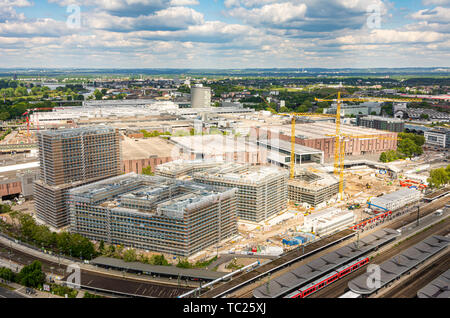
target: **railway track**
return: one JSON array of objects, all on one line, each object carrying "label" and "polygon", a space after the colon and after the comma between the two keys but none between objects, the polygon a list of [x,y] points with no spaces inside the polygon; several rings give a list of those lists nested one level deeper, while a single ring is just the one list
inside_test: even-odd
[{"label": "railway track", "polygon": [[[173,298],[178,296],[193,289],[188,287],[167,285],[160,283],[149,282],[128,278],[123,278],[87,270],[81,270],[81,286],[85,289],[97,290],[106,293],[127,297],[150,297]],[[10,259],[16,263],[23,265],[28,265],[36,260],[40,261],[44,272],[64,277],[66,273],[66,265],[56,263],[43,258],[29,255],[23,252],[10,247],[0,242],[0,257],[7,260]]]},{"label": "railway track", "polygon": [[[448,218],[439,223],[418,233],[409,238],[399,242],[388,250],[378,254],[371,259],[370,264],[380,264],[390,259],[405,250],[432,235],[446,235],[450,232],[449,225],[450,220]],[[339,280],[331,285],[309,296],[308,298],[336,298],[343,294],[348,288],[348,282],[364,273],[366,269],[363,267]]]},{"label": "railway track", "polygon": [[[398,229],[416,220],[416,216],[413,210],[407,210],[401,214],[397,213],[393,213],[395,217],[387,222],[383,221],[383,224],[375,227],[375,229],[379,229],[388,227],[391,228]],[[444,206],[450,201],[450,197],[445,197],[420,207],[420,217],[422,218],[432,213],[436,210]],[[240,298],[253,298],[252,290],[246,290],[240,293],[234,293],[233,296]],[[356,271],[347,277],[353,278],[359,276],[355,273],[359,273]],[[220,286],[211,291],[217,290]],[[261,267],[256,269],[257,270],[261,270]],[[223,289],[219,292],[223,293]],[[251,281],[247,284],[250,285]]]},{"label": "railway track", "polygon": [[417,297],[417,292],[422,288],[438,277],[450,268],[450,264],[447,262],[450,258],[450,252],[448,251],[428,265],[425,266],[398,285],[397,285],[385,293],[384,292],[383,298],[413,298]]},{"label": "railway track", "polygon": [[328,247],[336,244],[354,236],[355,232],[352,230],[348,229],[330,236],[322,238],[321,240],[309,244],[302,249],[298,248],[291,250],[282,256],[251,271],[240,275],[232,280],[204,293],[200,298],[211,298],[218,297],[249,284],[270,273],[290,265],[309,255],[312,255]]}]

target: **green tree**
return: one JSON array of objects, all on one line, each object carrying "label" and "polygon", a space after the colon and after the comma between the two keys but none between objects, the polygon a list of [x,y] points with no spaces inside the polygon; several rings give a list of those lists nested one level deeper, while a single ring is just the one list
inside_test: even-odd
[{"label": "green tree", "polygon": [[450,169],[450,165],[446,167],[448,168],[442,168],[434,169],[430,171],[430,176],[427,180],[431,188],[438,188],[442,186],[447,184],[450,180],[450,173],[449,175]]},{"label": "green tree", "polygon": [[35,261],[31,264],[23,267],[22,269],[17,276],[16,281],[22,285],[29,287],[33,287],[36,288],[42,286],[45,282],[45,275],[43,271],[42,270],[42,266],[40,262],[39,261]]},{"label": "green tree", "polygon": [[155,265],[167,266],[170,265],[166,259],[165,259],[164,255],[160,254],[162,255],[153,255],[150,260],[150,264]]},{"label": "green tree", "polygon": [[93,94],[94,94],[96,100],[101,100],[103,96],[102,92],[97,89],[96,89]]},{"label": "green tree", "polygon": [[135,250],[133,249],[128,249],[124,252],[123,256],[123,260],[126,262],[135,262],[137,259],[137,255]]},{"label": "green tree", "polygon": [[144,167],[142,170],[142,174],[154,176],[154,172],[153,174],[151,166],[147,166],[149,167]]}]

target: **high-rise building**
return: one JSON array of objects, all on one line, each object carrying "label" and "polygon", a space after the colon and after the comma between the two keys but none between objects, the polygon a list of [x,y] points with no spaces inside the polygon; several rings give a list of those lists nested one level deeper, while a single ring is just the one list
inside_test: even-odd
[{"label": "high-rise building", "polygon": [[91,182],[119,175],[121,159],[119,135],[118,130],[108,127],[88,127],[82,128],[38,132],[37,139],[39,151],[40,171],[39,178],[35,183],[35,194],[36,214],[39,219],[56,228],[65,227],[69,222],[69,215],[67,205],[67,190]]},{"label": "high-rise building", "polygon": [[191,108],[207,108],[211,107],[211,87],[195,86],[191,88]]}]

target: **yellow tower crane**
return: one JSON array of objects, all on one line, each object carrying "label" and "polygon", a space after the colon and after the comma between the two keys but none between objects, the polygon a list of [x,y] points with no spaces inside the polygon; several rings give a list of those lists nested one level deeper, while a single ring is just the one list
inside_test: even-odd
[{"label": "yellow tower crane", "polygon": [[320,102],[336,102],[336,114],[302,113],[283,113],[278,115],[291,116],[292,119],[291,124],[291,149],[290,172],[290,179],[294,179],[295,175],[295,123],[295,117],[327,117],[335,118],[336,124],[336,134],[331,136],[335,137],[334,158],[334,174],[339,177],[340,198],[343,200],[344,196],[343,189],[343,178],[345,149],[345,143],[344,138],[362,138],[385,139],[393,139],[393,137],[387,137],[376,135],[365,135],[355,136],[347,135],[345,136],[341,134],[341,106],[342,102],[365,102],[369,101],[378,102],[421,102],[423,99],[405,98],[385,98],[371,97],[349,98],[341,98],[341,92],[338,90],[336,99],[321,99],[315,98],[315,101]]}]

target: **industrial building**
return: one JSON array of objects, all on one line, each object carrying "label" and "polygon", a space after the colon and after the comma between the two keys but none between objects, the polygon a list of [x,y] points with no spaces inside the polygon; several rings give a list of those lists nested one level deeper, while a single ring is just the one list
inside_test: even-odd
[{"label": "industrial building", "polygon": [[353,212],[334,208],[329,208],[306,216],[305,215],[303,228],[307,231],[312,232],[319,236],[323,236],[349,227],[354,224],[355,220],[355,216]]},{"label": "industrial building", "polygon": [[39,179],[35,181],[34,186],[36,210],[36,214],[39,219],[56,228],[68,225],[69,217],[66,201],[66,192],[70,189],[83,184],[118,175],[120,171],[121,156],[118,130],[107,127],[91,127],[50,131],[42,131],[37,134],[40,170]]},{"label": "industrial building", "polygon": [[227,189],[220,187],[211,187],[207,185],[155,176],[138,175],[134,173],[129,173],[69,190],[70,222],[70,231],[79,234],[96,241],[102,240],[110,244],[116,244],[158,252],[187,257],[237,234],[236,189]]},{"label": "industrial building", "polygon": [[[273,139],[259,139],[256,143],[263,148],[267,149],[267,156],[268,162],[277,165],[284,167],[289,167],[291,159],[291,150],[292,152],[291,142],[284,140],[272,138]],[[324,164],[324,155],[323,151],[308,147],[297,144],[296,143],[294,148],[295,156],[295,163],[298,164],[316,162],[314,163]]]},{"label": "industrial building", "polygon": [[292,202],[301,204],[306,203],[313,207],[315,207],[333,198],[339,191],[339,180],[335,177],[327,173],[314,173],[307,171],[301,171],[296,173],[295,178],[288,181],[288,199]]},{"label": "industrial building", "polygon": [[171,161],[173,160],[173,156],[178,157],[178,152],[175,146],[165,139],[156,137],[152,138],[130,138],[126,136],[123,136],[121,142],[122,154],[121,171],[124,173],[134,172],[138,174],[142,173],[143,168],[151,167],[151,171],[154,172],[157,166]]},{"label": "industrial building", "polygon": [[267,162],[266,151],[256,145],[246,141],[245,137],[237,138],[216,134],[210,135],[201,135],[178,137],[170,137],[170,141],[177,147],[180,149],[180,158],[188,160],[221,160],[231,162],[255,164],[263,164]]},{"label": "industrial building", "polygon": [[397,191],[377,197],[371,199],[369,204],[371,208],[385,210],[390,211],[394,211],[409,204],[419,201],[421,198],[421,192],[415,189],[404,188]]},{"label": "industrial building", "polygon": [[391,118],[378,116],[367,116],[363,117],[361,116],[357,116],[357,126],[360,126],[382,130],[401,133],[405,128],[405,124],[403,120],[395,118]]},{"label": "industrial building", "polygon": [[281,211],[287,207],[287,186],[288,170],[269,166],[254,166],[231,163],[229,164],[206,170],[202,172],[194,173],[193,179],[198,182],[215,186],[223,186],[231,188],[237,188],[237,203],[238,217],[241,219],[256,222],[260,222]]},{"label": "industrial building", "polygon": [[434,128],[436,129],[426,131],[424,132],[425,142],[427,145],[432,146],[444,148],[450,148],[450,129],[446,128]]},{"label": "industrial building", "polygon": [[[341,133],[348,135],[375,135],[386,138],[381,139],[373,138],[355,138],[349,137],[345,144],[345,156],[357,156],[373,154],[379,154],[386,151],[397,149],[397,133],[383,131],[362,127],[358,127],[347,125],[341,125]],[[327,122],[315,122],[306,124],[297,124],[296,129],[295,144],[302,145],[311,148],[323,151],[325,161],[334,157],[335,138],[336,128],[335,123]],[[291,124],[285,125],[272,125],[269,127],[256,127],[257,138],[261,140],[270,139],[280,139],[291,143]]]},{"label": "industrial building", "polygon": [[196,85],[191,88],[191,108],[204,108],[211,107],[211,88],[209,87],[204,87],[200,85]]},{"label": "industrial building", "polygon": [[[375,102],[365,102],[358,105],[351,105],[343,103],[341,105],[341,116],[353,115],[356,116],[359,114],[366,115],[370,115],[374,113],[377,115],[379,115],[381,111],[381,103]],[[324,111],[325,114],[336,114],[337,108],[337,104],[333,103],[330,108],[325,108]]]}]

